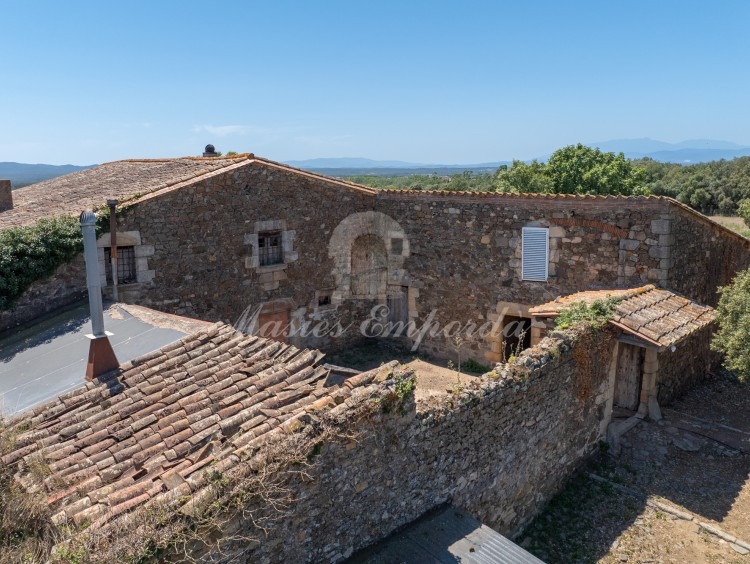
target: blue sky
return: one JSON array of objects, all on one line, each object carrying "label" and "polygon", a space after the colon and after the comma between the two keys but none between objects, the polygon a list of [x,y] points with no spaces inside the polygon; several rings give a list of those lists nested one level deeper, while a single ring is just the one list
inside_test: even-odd
[{"label": "blue sky", "polygon": [[253,152],[277,160],[351,156],[424,162],[464,163],[536,157],[569,143],[640,137],[674,141],[696,138],[720,139],[750,145],[750,33],[750,3],[743,0],[708,2],[675,1],[619,2],[326,1],[110,2],[2,0],[0,44],[0,161],[88,164],[126,158],[196,155],[209,141],[222,151]]}]

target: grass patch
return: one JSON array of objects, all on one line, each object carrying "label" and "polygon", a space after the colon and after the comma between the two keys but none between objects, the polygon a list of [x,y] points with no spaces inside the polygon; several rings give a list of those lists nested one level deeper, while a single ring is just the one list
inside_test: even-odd
[{"label": "grass patch", "polygon": [[461,367],[463,371],[476,374],[482,374],[486,373],[490,371],[490,367],[482,364],[472,358],[470,358],[464,362]]}]

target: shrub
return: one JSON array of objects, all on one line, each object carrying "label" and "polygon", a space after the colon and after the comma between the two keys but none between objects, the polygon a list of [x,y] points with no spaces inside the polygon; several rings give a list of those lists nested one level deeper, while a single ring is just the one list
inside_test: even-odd
[{"label": "shrub", "polygon": [[[0,311],[9,310],[29,287],[33,282],[47,278],[53,274],[58,267],[71,260],[82,251],[82,234],[78,217],[63,216],[51,219],[41,219],[34,225],[10,228],[0,231]],[[102,215],[97,219],[97,234],[107,231],[108,224],[106,216]]]},{"label": "shrub", "polygon": [[484,374],[490,371],[490,367],[482,364],[474,359],[470,358],[462,364],[462,369],[466,372],[477,374]]},{"label": "shrub", "polygon": [[555,321],[555,325],[556,329],[563,330],[583,322],[595,328],[599,328],[603,326],[608,322],[615,310],[620,300],[613,298],[609,298],[606,300],[597,300],[589,305],[584,302],[577,302],[561,310]]},{"label": "shrub", "polygon": [[742,381],[750,380],[750,268],[739,274],[730,285],[720,288],[720,300],[717,309],[717,320],[719,328],[712,341],[712,348],[724,354],[725,358],[725,366],[736,373]]},{"label": "shrub", "polygon": [[738,203],[738,214],[744,221],[747,226],[750,227],[750,199],[744,199]]}]

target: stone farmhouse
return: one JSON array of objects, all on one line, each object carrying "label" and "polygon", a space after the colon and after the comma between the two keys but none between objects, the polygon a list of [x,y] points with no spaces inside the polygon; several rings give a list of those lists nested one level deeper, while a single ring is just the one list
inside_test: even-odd
[{"label": "stone farmhouse", "polygon": [[[234,157],[131,160],[110,163],[13,191],[11,209],[0,213],[0,228],[27,225],[41,218],[101,206],[108,197],[117,199],[122,212],[118,220],[119,300],[202,320],[244,324],[256,312],[256,327],[265,327],[296,346],[332,351],[353,345],[363,337],[359,328],[378,304],[389,306],[387,323],[411,323],[417,328],[495,324],[500,330],[459,343],[463,356],[486,364],[500,361],[517,343],[508,341],[502,330],[511,323],[526,330],[524,346],[538,343],[545,331],[541,325],[532,327],[530,308],[580,291],[637,288],[651,283],[701,304],[716,305],[716,289],[730,281],[736,272],[748,266],[748,240],[669,198],[390,191],[381,191],[300,170],[248,154]],[[0,332],[85,296],[84,264],[80,259],[60,269],[51,279],[35,284],[12,312],[0,312]],[[421,336],[420,351],[444,358],[455,358],[457,346],[442,332],[427,331]],[[109,234],[99,239],[102,286],[113,284],[109,264]]]},{"label": "stone farmhouse", "polygon": [[[264,444],[303,433],[311,445],[320,445],[320,420],[363,435],[357,443],[328,438],[308,487],[289,482],[299,499],[262,542],[249,544],[229,539],[219,558],[270,561],[341,560],[447,500],[506,534],[517,532],[554,494],[579,461],[603,438],[614,440],[626,427],[611,425],[613,410],[622,409],[638,417],[661,417],[659,409],[719,362],[709,348],[718,289],[750,264],[750,241],[669,198],[394,191],[380,191],[246,154],[228,157],[117,161],[16,190],[0,183],[0,229],[30,225],[42,218],[100,208],[106,199],[117,199],[117,273],[109,267],[111,235],[98,238],[99,271],[105,296],[112,296],[116,279],[119,301],[212,323],[177,342],[121,365],[120,370],[29,412],[13,423],[24,432],[2,463],[18,465],[21,482],[32,491],[46,491],[56,520],[107,528],[135,508],[155,503],[194,508],[209,493],[211,472],[247,472],[241,461],[256,460]],[[372,335],[438,358],[471,358],[496,368],[458,399],[442,399],[434,405],[387,411],[373,408],[373,398],[392,398],[404,377],[395,364],[334,382],[318,351],[331,352],[358,345]],[[13,310],[0,312],[0,332],[11,332],[86,296],[85,262],[80,256],[30,287]],[[619,299],[606,339],[592,349],[580,335],[555,331],[552,320],[569,304],[610,298]],[[27,469],[34,455],[50,461],[52,476],[41,483]],[[281,531],[297,537],[293,547],[284,542]]]}]

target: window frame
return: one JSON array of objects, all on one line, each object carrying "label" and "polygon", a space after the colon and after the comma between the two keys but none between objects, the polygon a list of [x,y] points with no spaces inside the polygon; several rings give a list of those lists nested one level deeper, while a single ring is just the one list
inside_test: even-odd
[{"label": "window frame", "polygon": [[[274,267],[285,264],[283,234],[283,230],[269,230],[258,232],[258,268]],[[263,244],[276,239],[277,245],[269,245]],[[272,252],[266,249],[274,249]]]},{"label": "window frame", "polygon": [[[117,245],[117,285],[123,285],[136,284],[138,280],[137,259],[136,261],[135,245],[127,245],[121,246]],[[104,247],[105,278],[107,286],[114,286],[114,278],[111,267],[111,255],[112,247]],[[127,273],[131,274],[129,278],[120,277]]]},{"label": "window frame", "polygon": [[[550,257],[549,248],[549,227],[522,227],[521,248],[521,278],[523,281],[542,282],[548,281],[549,277],[549,261]],[[537,234],[541,233],[545,233],[544,264],[544,278],[526,276],[526,233],[533,233]]]}]

